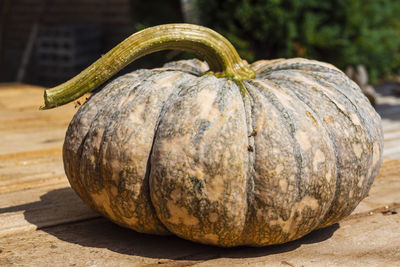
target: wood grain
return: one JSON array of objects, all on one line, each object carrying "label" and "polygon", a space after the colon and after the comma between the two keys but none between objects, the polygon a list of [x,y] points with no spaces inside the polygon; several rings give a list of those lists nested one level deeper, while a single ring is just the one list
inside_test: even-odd
[{"label": "wood grain", "polygon": [[33,86],[13,84],[2,84],[0,88],[0,138],[1,142],[0,147],[0,237],[6,235],[28,231],[32,231],[38,228],[98,217],[99,215],[87,208],[72,190],[65,176],[62,161],[62,145],[66,129],[69,122],[76,110],[75,105],[71,104],[52,111],[39,111],[42,100],[43,88]]},{"label": "wood grain", "polygon": [[227,249],[213,247],[197,244],[174,237],[162,237],[139,234],[127,229],[121,228],[102,218],[89,221],[46,228],[17,235],[10,235],[1,239],[0,266],[9,266],[13,264],[21,266],[150,266],[158,265],[169,266],[319,266],[399,266],[400,258],[400,232],[398,228],[400,221],[400,214],[392,215],[376,214],[344,221],[338,225],[318,230],[298,240],[286,244],[259,248],[249,248],[243,247]]},{"label": "wood grain", "polygon": [[384,156],[389,158],[396,159],[400,159],[400,96],[395,96],[392,91],[391,85],[384,85],[379,88],[380,93],[378,96],[376,110],[381,115],[382,119],[382,123],[384,131]]}]

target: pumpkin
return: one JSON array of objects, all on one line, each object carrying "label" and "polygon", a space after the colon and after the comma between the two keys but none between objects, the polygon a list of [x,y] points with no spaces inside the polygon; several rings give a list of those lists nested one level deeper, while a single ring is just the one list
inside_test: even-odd
[{"label": "pumpkin", "polygon": [[71,101],[98,86],[131,61],[145,54],[164,49],[180,49],[198,53],[206,62],[194,59],[168,63],[159,69],[141,69],[117,78],[96,92],[81,106],[69,125],[63,149],[65,171],[72,187],[89,206],[118,224],[142,233],[159,234],[174,234],[192,241],[226,247],[243,245],[262,246],[287,242],[301,237],[313,230],[333,224],[351,213],[368,192],[381,164],[383,141],[380,118],[358,86],[337,68],[329,64],[301,58],[256,61],[252,65],[242,60],[227,40],[212,30],[199,26],[184,24],[169,24],[150,28],[134,34],[73,79],[45,92],[45,108],[52,108]]}]

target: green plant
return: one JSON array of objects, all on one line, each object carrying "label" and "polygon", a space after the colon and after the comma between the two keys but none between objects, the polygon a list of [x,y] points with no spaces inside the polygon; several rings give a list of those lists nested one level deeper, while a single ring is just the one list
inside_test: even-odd
[{"label": "green plant", "polygon": [[378,77],[384,77],[400,70],[400,1],[386,0],[332,0],[328,1],[310,0],[197,0],[201,19],[204,24],[222,33],[237,47],[240,54],[250,61],[263,58],[292,57],[296,56],[316,59],[329,62],[343,69],[349,65],[363,64],[367,67],[372,82],[376,82]]}]

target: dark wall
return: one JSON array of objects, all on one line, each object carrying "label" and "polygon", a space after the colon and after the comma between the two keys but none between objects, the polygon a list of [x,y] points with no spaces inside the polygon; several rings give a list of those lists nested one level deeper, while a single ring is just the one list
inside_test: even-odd
[{"label": "dark wall", "polygon": [[[16,81],[17,73],[22,61],[22,57],[30,36],[34,24],[38,22],[39,28],[47,25],[67,24],[98,24],[101,30],[100,47],[100,52],[104,53],[125,38],[134,32],[129,5],[129,0],[0,0],[0,81]],[[32,55],[29,62],[24,80],[25,82],[29,82],[33,79],[32,75],[34,66],[33,50]]]}]

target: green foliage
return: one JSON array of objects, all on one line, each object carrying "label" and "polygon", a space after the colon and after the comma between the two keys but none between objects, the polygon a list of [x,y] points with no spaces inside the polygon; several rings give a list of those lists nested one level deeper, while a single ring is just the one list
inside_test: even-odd
[{"label": "green foliage", "polygon": [[197,0],[197,4],[203,24],[212,28],[223,34],[235,45],[241,56],[250,61],[258,59],[270,59],[280,57],[303,57],[316,59],[329,62],[343,69],[350,65],[364,64],[369,72],[371,82],[376,82],[378,77],[386,77],[391,74],[400,72],[400,1],[394,0],[331,0],[327,1],[315,0]]},{"label": "green foliage", "polygon": [[[183,23],[183,18],[180,4],[180,0],[154,0],[146,1],[130,0],[130,10],[133,18],[134,26],[137,31],[141,30],[145,28],[162,24],[173,23]],[[164,63],[182,58],[182,53],[175,51],[174,52],[168,51],[160,51],[162,52],[153,53],[137,60],[124,69],[126,71],[131,71],[138,68],[148,68],[161,67]]]},{"label": "green foliage", "polygon": [[183,21],[179,0],[171,0],[167,1],[163,0],[156,0],[144,1],[130,0],[130,8],[135,24],[136,30],[141,30],[147,27],[153,26],[161,24],[181,22]]}]

